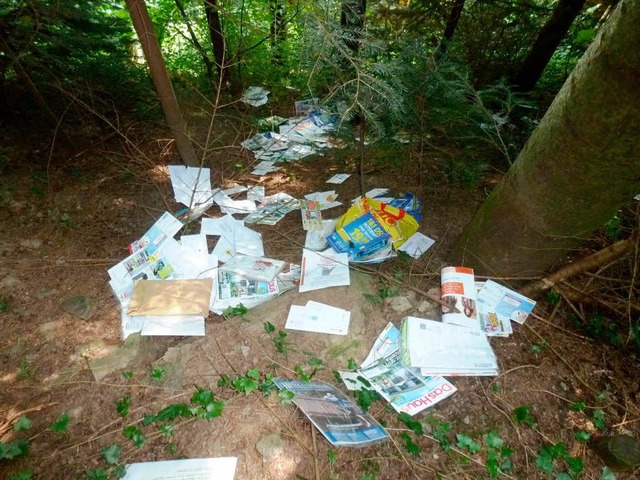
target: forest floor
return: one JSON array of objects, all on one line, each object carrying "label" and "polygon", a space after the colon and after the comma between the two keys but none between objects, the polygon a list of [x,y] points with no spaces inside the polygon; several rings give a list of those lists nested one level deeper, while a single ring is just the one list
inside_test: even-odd
[{"label": "forest floor", "polygon": [[[339,386],[332,371],[346,370],[350,359],[360,364],[385,325],[409,315],[422,316],[431,308],[422,293],[439,287],[439,271],[450,246],[500,176],[493,174],[469,188],[449,180],[444,172],[453,152],[441,147],[393,144],[368,150],[366,188],[387,187],[394,193],[413,192],[424,202],[420,231],[437,240],[435,246],[415,262],[396,258],[352,276],[352,287],[339,287],[306,294],[291,291],[241,317],[208,316],[205,337],[132,337],[121,347],[119,310],[108,286],[107,269],[126,257],[128,244],[141,236],[165,210],[176,211],[166,165],[174,161],[168,145],[152,128],[127,132],[139,149],[124,146],[115,134],[66,160],[49,155],[48,139],[4,134],[2,176],[0,291],[2,336],[0,343],[0,441],[30,440],[28,455],[0,462],[0,479],[30,468],[36,478],[83,478],[86,470],[109,469],[100,451],[113,444],[121,445],[120,462],[128,463],[168,459],[238,456],[236,479],[306,479],[489,478],[493,474],[506,478],[601,478],[603,463],[586,442],[615,432],[640,436],[640,390],[636,359],[623,348],[586,337],[571,321],[572,305],[541,300],[525,326],[516,325],[512,337],[491,339],[502,372],[496,377],[453,378],[457,393],[413,418],[423,427],[421,436],[401,422],[384,401],[373,402],[369,412],[390,431],[393,440],[362,449],[332,448],[293,405],[282,405],[275,393],[265,397],[256,390],[247,396],[217,384],[221,375],[242,376],[251,368],[280,377],[299,378],[299,368],[310,374],[318,357],[323,362],[313,377]],[[233,138],[222,141],[234,146],[214,150],[210,160],[214,186],[230,186],[233,182],[265,185],[268,194],[284,192],[299,198],[310,192],[336,189],[343,204],[326,214],[336,219],[360,192],[357,170],[358,151],[349,148],[285,165],[281,171],[262,177],[250,176],[252,156],[237,145],[251,134],[250,127],[229,129]],[[266,320],[282,331],[290,304],[304,304],[310,298],[351,310],[354,318],[349,336],[337,340],[327,335],[289,331],[280,349],[264,326]],[[223,415],[209,421],[178,417],[164,432],[141,423],[144,414],[156,414],[169,404],[188,404],[197,387],[211,389],[224,403]],[[299,264],[304,237],[300,215],[292,213],[274,227],[252,226],[262,233],[267,256]],[[90,297],[88,320],[79,318],[65,309],[65,300],[77,296]],[[88,365],[106,355],[121,361],[120,368],[96,377]],[[342,185],[328,185],[324,181],[337,172],[353,175]],[[362,295],[367,292],[374,297],[392,296],[382,302],[371,302]],[[19,431],[29,423],[19,419],[23,414],[33,422],[30,429]],[[123,428],[132,424],[134,428],[125,439]],[[618,473],[616,478],[634,478],[632,473]],[[216,206],[207,215],[220,215]],[[517,286],[511,279],[496,280]]]}]

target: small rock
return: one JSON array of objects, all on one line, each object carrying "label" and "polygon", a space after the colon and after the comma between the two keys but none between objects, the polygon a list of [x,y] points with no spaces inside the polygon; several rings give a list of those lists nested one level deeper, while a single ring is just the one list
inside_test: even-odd
[{"label": "small rock", "polygon": [[464,417],[463,422],[463,423],[467,425],[471,425],[471,420],[469,416],[468,415]]},{"label": "small rock", "polygon": [[411,302],[407,297],[402,296],[398,296],[388,299],[387,298],[387,303],[390,308],[394,311],[400,313],[409,310],[413,308]]},{"label": "small rock", "polygon": [[276,433],[272,433],[260,439],[256,444],[256,448],[262,457],[266,460],[276,457],[283,449],[283,443],[280,434]]},{"label": "small rock", "polygon": [[42,245],[42,241],[38,239],[28,239],[20,241],[20,246],[31,250],[36,250],[40,249]]},{"label": "small rock", "polygon": [[38,330],[43,336],[47,341],[52,341],[55,337],[55,331],[58,325],[58,321],[52,321],[46,322],[38,325]]},{"label": "small rock", "polygon": [[246,345],[242,345],[240,348],[243,356],[246,360],[247,359],[250,351],[250,347]]},{"label": "small rock", "polygon": [[6,276],[0,281],[0,288],[3,290],[12,290],[23,286],[23,282],[13,273],[11,273]]},{"label": "small rock", "polygon": [[74,296],[63,301],[61,305],[64,310],[78,317],[83,320],[88,320],[93,317],[97,310],[97,302],[96,300],[86,296]]},{"label": "small rock", "polygon": [[139,334],[131,334],[122,345],[115,347],[105,347],[106,352],[104,356],[95,358],[89,358],[87,362],[94,377],[98,382],[107,375],[113,372],[127,367],[137,356],[141,338]]}]

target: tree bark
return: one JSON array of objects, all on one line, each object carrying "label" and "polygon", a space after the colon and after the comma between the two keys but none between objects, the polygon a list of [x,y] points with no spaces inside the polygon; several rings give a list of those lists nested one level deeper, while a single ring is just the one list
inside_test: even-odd
[{"label": "tree bark", "polygon": [[217,0],[204,0],[204,5],[208,28],[214,54],[215,61],[219,76],[223,84],[229,83],[229,70],[227,65],[226,44],[222,28]]},{"label": "tree bark", "polygon": [[199,162],[192,143],[186,132],[186,126],[179,107],[172,84],[167,71],[146,5],[144,0],[126,0],[133,24],[144,52],[154,85],[156,89],[167,123],[175,140],[177,149],[184,163],[189,166],[198,166]]},{"label": "tree bark", "polygon": [[529,53],[524,61],[520,70],[512,82],[520,92],[528,92],[533,88],[541,77],[546,67],[560,43],[565,36],[574,20],[581,10],[586,0],[559,0],[552,13],[550,18],[541,30]]},{"label": "tree bark", "polygon": [[361,42],[365,23],[366,5],[366,0],[342,0],[341,7],[341,14],[340,23],[346,37],[345,42],[348,48],[354,52],[358,52]]},{"label": "tree bark", "polygon": [[461,16],[466,0],[455,0],[448,20],[444,31],[443,38],[436,50],[436,55],[440,56],[445,54],[449,44],[453,37]]},{"label": "tree bark", "polygon": [[563,86],[541,122],[500,184],[494,189],[464,230],[451,255],[451,260],[475,266],[481,272],[496,275],[539,275],[562,260],[567,254],[613,217],[616,211],[640,191],[640,48],[640,3],[636,0],[623,0],[607,22]]},{"label": "tree bark", "polygon": [[214,84],[213,69],[213,63],[200,43],[191,25],[191,23],[185,10],[182,0],[173,0],[181,15],[186,25],[191,38],[192,43],[200,55],[205,65],[207,77],[210,84]]}]

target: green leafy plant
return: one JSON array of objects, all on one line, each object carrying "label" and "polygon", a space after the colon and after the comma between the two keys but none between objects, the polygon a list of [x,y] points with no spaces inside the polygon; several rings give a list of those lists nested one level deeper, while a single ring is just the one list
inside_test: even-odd
[{"label": "green leafy plant", "polygon": [[616,480],[616,476],[614,472],[612,470],[605,466],[606,467],[603,467],[601,472],[600,479],[598,480]]},{"label": "green leafy plant", "polygon": [[285,331],[281,330],[277,334],[272,340],[278,353],[286,354],[288,352],[289,344],[287,340],[288,335]]},{"label": "green leafy plant", "polygon": [[586,403],[583,401],[578,401],[573,403],[567,408],[572,411],[578,412],[583,411],[586,407]]},{"label": "green leafy plant", "polygon": [[66,433],[70,419],[69,415],[65,412],[63,412],[56,421],[52,423],[51,428],[52,431],[58,433]]},{"label": "green leafy plant", "polygon": [[600,430],[606,430],[605,415],[605,414],[603,410],[597,410],[593,412],[593,415],[592,420],[594,425]]},{"label": "green leafy plant", "polygon": [[452,443],[448,435],[452,427],[451,423],[447,422],[443,422],[434,417],[428,417],[427,420],[432,427],[432,435],[436,440],[444,451],[448,452],[451,448]]},{"label": "green leafy plant", "polygon": [[121,376],[125,379],[129,379],[133,378],[133,372],[129,371],[125,371],[121,373]]},{"label": "green leafy plant", "polygon": [[4,295],[0,294],[0,313],[8,311],[10,308],[10,303],[9,301]]},{"label": "green leafy plant", "polygon": [[151,377],[154,382],[159,383],[163,381],[165,377],[166,373],[165,369],[161,367],[157,366],[153,368],[151,373]]},{"label": "green leafy plant", "polygon": [[31,470],[27,469],[11,475],[8,480],[31,480],[33,477],[33,473]]},{"label": "green leafy plant", "polygon": [[541,343],[537,344],[535,343],[531,344],[531,348],[534,353],[539,353],[541,352],[548,347],[548,346],[547,342],[543,341]]},{"label": "green leafy plant", "polygon": [[414,455],[418,455],[420,452],[420,447],[415,443],[411,437],[407,432],[403,432],[400,436],[404,441],[404,446],[406,451],[411,454]]},{"label": "green leafy plant", "polygon": [[132,398],[130,397],[132,396],[126,396],[119,400],[116,404],[116,410],[119,416],[123,418],[125,418],[128,416]]},{"label": "green leafy plant", "polygon": [[425,433],[421,423],[413,419],[409,414],[403,412],[399,414],[399,420],[403,423],[413,432],[417,435],[421,436]]},{"label": "green leafy plant", "polygon": [[271,322],[267,321],[265,322],[263,322],[264,329],[266,333],[274,333],[276,329],[276,328]]},{"label": "green leafy plant", "polygon": [[138,448],[142,447],[146,441],[146,439],[142,431],[138,426],[134,425],[128,425],[123,428],[123,436],[128,439]]},{"label": "green leafy plant", "polygon": [[347,366],[347,369],[352,371],[358,369],[358,365],[353,358],[349,358]]},{"label": "green leafy plant", "polygon": [[456,444],[458,447],[464,450],[468,450],[472,454],[476,454],[481,450],[481,446],[476,442],[467,434],[456,434],[457,443]]},{"label": "green leafy plant", "polygon": [[284,405],[291,404],[293,399],[295,395],[295,393],[289,390],[283,389],[278,391],[278,396],[282,405]]},{"label": "green leafy plant", "polygon": [[516,422],[524,424],[531,427],[535,425],[537,422],[535,418],[531,412],[531,408],[525,405],[521,405],[514,409],[513,416]]},{"label": "green leafy plant", "polygon": [[484,443],[487,448],[487,453],[486,468],[489,474],[490,478],[495,478],[501,474],[510,471],[512,468],[512,463],[510,458],[514,451],[505,445],[503,439],[494,431],[489,431],[483,438]]},{"label": "green leafy plant", "polygon": [[242,316],[246,314],[248,310],[241,302],[239,305],[232,307],[228,307],[223,313],[225,317],[230,318],[238,316]]},{"label": "green leafy plant", "polygon": [[381,400],[380,396],[375,390],[371,390],[367,388],[362,388],[364,389],[354,391],[354,395],[357,403],[362,409],[366,414],[373,403]]},{"label": "green leafy plant", "polygon": [[589,441],[591,436],[587,431],[580,430],[575,432],[574,433],[574,438],[579,442],[585,443]]},{"label": "green leafy plant", "polygon": [[33,422],[26,416],[25,415],[21,415],[18,419],[13,425],[14,430],[17,431],[24,431],[29,430],[32,426]]},{"label": "green leafy plant", "polygon": [[0,461],[5,459],[10,460],[19,457],[24,456],[28,454],[29,446],[29,442],[26,440],[17,440],[12,442],[4,443],[0,444]]},{"label": "green leafy plant", "polygon": [[546,445],[541,448],[535,460],[536,466],[542,471],[547,474],[551,474],[555,472],[557,459],[563,459],[568,468],[568,472],[562,472],[558,474],[558,478],[566,478],[571,479],[575,478],[580,474],[584,467],[583,462],[579,457],[571,457],[563,443],[557,443],[550,445]]}]

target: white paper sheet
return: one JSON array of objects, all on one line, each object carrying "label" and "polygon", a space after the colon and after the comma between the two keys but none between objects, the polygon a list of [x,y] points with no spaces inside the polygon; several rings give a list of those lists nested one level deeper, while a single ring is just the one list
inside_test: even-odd
[{"label": "white paper sheet", "polygon": [[436,241],[419,232],[414,233],[408,240],[397,249],[406,253],[412,257],[417,259],[435,243]]},{"label": "white paper sheet", "polygon": [[303,256],[301,266],[301,277],[299,291],[300,293],[335,286],[344,286],[350,284],[350,279],[347,253],[315,252],[307,249],[303,249]]},{"label": "white paper sheet", "polygon": [[336,174],[327,180],[326,183],[336,184],[340,184],[342,183],[352,175],[348,174]]},{"label": "white paper sheet", "polygon": [[169,165],[168,167],[175,198],[177,202],[181,203],[188,207],[207,202],[212,196],[212,191],[209,168],[189,167],[181,165]]},{"label": "white paper sheet", "polygon": [[313,301],[309,301],[305,307],[292,305],[285,326],[288,329],[330,334],[339,335],[347,335],[350,321],[350,312],[344,310],[339,308]]},{"label": "white paper sheet", "polygon": [[126,473],[122,480],[234,480],[237,461],[237,457],[221,457],[219,458],[187,459],[166,461],[135,463],[127,465],[126,469]]},{"label": "white paper sheet", "polygon": [[192,315],[182,316],[172,315],[170,316],[148,316],[144,317],[143,325],[141,331],[141,336],[205,336],[205,320],[203,316],[197,315]]}]

